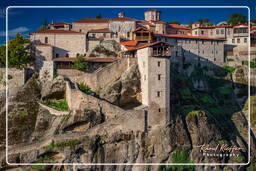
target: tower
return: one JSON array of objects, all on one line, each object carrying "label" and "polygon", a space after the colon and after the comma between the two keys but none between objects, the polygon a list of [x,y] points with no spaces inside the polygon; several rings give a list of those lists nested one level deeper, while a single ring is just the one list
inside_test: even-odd
[{"label": "tower", "polygon": [[145,20],[148,21],[156,21],[160,20],[160,13],[162,12],[159,11],[154,9],[150,9],[150,10],[144,12]]},{"label": "tower", "polygon": [[169,123],[171,121],[170,108],[170,67],[171,47],[169,44],[162,42],[158,42],[154,43],[150,43],[142,48],[137,50],[137,54],[139,70],[141,75],[142,104],[147,106],[147,125],[152,128],[158,126],[162,126]]}]

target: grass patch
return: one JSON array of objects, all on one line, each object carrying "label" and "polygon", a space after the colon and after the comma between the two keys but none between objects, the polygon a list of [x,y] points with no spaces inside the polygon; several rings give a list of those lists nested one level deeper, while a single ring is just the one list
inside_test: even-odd
[{"label": "grass patch", "polygon": [[64,111],[68,111],[69,109],[68,105],[66,100],[65,99],[63,100],[46,100],[43,102],[44,104],[53,108],[57,110]]},{"label": "grass patch", "polygon": [[28,112],[26,111],[20,111],[19,114],[21,116],[28,116]]},{"label": "grass patch", "polygon": [[45,165],[31,165],[31,168],[34,169],[44,169]]},{"label": "grass patch", "polygon": [[67,141],[56,143],[52,143],[44,147],[42,147],[46,150],[50,150],[56,147],[73,147],[81,143],[79,140],[67,140]]},{"label": "grass patch", "polygon": [[90,87],[86,84],[84,83],[80,83],[79,85],[78,83],[78,88],[83,92],[86,94],[92,94],[93,92]]},{"label": "grass patch", "polygon": [[235,67],[227,66],[223,66],[223,68],[226,72],[231,73],[233,73],[235,71]]},{"label": "grass patch", "polygon": [[245,157],[240,155],[236,157],[235,156],[235,161],[241,162],[245,160]]}]

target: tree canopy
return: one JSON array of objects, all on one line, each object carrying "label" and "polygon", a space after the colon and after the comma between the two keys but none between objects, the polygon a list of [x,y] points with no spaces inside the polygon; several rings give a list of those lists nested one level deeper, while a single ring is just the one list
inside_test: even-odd
[{"label": "tree canopy", "polygon": [[180,25],[181,23],[178,21],[169,21],[168,23],[172,24],[176,24]]},{"label": "tree canopy", "polygon": [[100,13],[96,15],[96,19],[101,19],[102,17]]},{"label": "tree canopy", "polygon": [[77,56],[75,60],[74,61],[73,68],[81,71],[86,71],[88,67],[88,63],[84,60],[83,56]]},{"label": "tree canopy", "polygon": [[[34,60],[34,58],[30,55],[29,48],[29,43],[30,41],[23,36],[17,33],[14,39],[9,41],[8,44],[8,66],[11,67],[22,68]],[[0,47],[0,63],[5,66],[6,66],[6,47],[7,46],[3,45],[1,46]]]},{"label": "tree canopy", "polygon": [[49,24],[47,19],[45,19],[42,23],[42,25],[36,30],[39,31],[40,31],[48,29],[48,26]]},{"label": "tree canopy", "polygon": [[235,13],[231,15],[228,20],[228,24],[233,25],[239,24],[243,24],[247,23],[247,17],[239,13]]},{"label": "tree canopy", "polygon": [[203,25],[205,25],[210,26],[214,24],[208,19],[210,18],[201,18],[203,19],[199,19],[198,22],[199,22]]}]

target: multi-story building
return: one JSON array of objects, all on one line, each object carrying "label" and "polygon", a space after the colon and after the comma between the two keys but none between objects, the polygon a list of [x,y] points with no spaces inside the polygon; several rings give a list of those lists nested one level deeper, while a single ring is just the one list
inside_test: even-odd
[{"label": "multi-story building", "polygon": [[192,24],[192,36],[201,36],[215,38],[219,38],[226,39],[225,44],[229,45],[233,45],[237,46],[237,45],[241,46],[246,45],[244,46],[248,46],[249,39],[248,26],[249,25],[242,25],[244,24],[238,25],[234,25],[236,26],[230,25],[223,25],[209,26],[205,26],[199,23],[200,22],[196,22]]}]

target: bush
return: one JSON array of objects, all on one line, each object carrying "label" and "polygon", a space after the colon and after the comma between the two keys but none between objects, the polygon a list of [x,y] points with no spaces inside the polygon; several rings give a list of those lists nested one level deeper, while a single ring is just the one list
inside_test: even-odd
[{"label": "bush", "polygon": [[231,73],[233,73],[235,70],[235,68],[230,66],[223,66],[223,68],[226,72]]},{"label": "bush", "polygon": [[227,58],[227,60],[228,62],[233,61],[235,60],[231,58]]},{"label": "bush", "polygon": [[78,83],[78,88],[83,92],[86,94],[92,94],[93,92],[90,87],[86,84],[84,83],[80,83],[79,85]]},{"label": "bush", "polygon": [[194,110],[200,109],[199,108],[199,106],[195,105],[185,105],[187,106],[183,106],[181,110],[181,114],[184,115],[186,115],[190,112]]},{"label": "bush", "polygon": [[77,56],[79,57],[76,57],[75,61],[74,59],[73,69],[76,69],[82,71],[86,71],[88,67],[88,63],[86,62],[82,56]]},{"label": "bush", "polygon": [[42,147],[46,150],[50,150],[56,147],[73,147],[81,143],[79,140],[67,140],[62,142],[56,143],[52,143],[44,147]]},{"label": "bush", "polygon": [[68,105],[66,100],[65,99],[63,100],[57,100],[59,101],[55,100],[46,100],[45,99],[44,104],[54,108],[57,110],[64,111],[68,111],[69,109]]},{"label": "bush", "polygon": [[204,95],[204,96],[200,98],[200,102],[204,103],[205,104],[214,104],[215,100],[214,102],[214,99],[207,95]]},{"label": "bush", "polygon": [[[172,156],[172,162],[175,163],[192,163],[189,158],[188,152],[184,151],[178,151],[180,152],[175,152]],[[163,166],[159,167],[159,171],[195,171],[195,166],[190,165],[180,166],[173,166],[169,165],[171,166]]]},{"label": "bush", "polygon": [[[254,61],[250,61],[250,68],[256,68],[256,62]],[[242,65],[247,65],[248,67],[249,63],[248,61],[247,61],[242,61]]]}]

